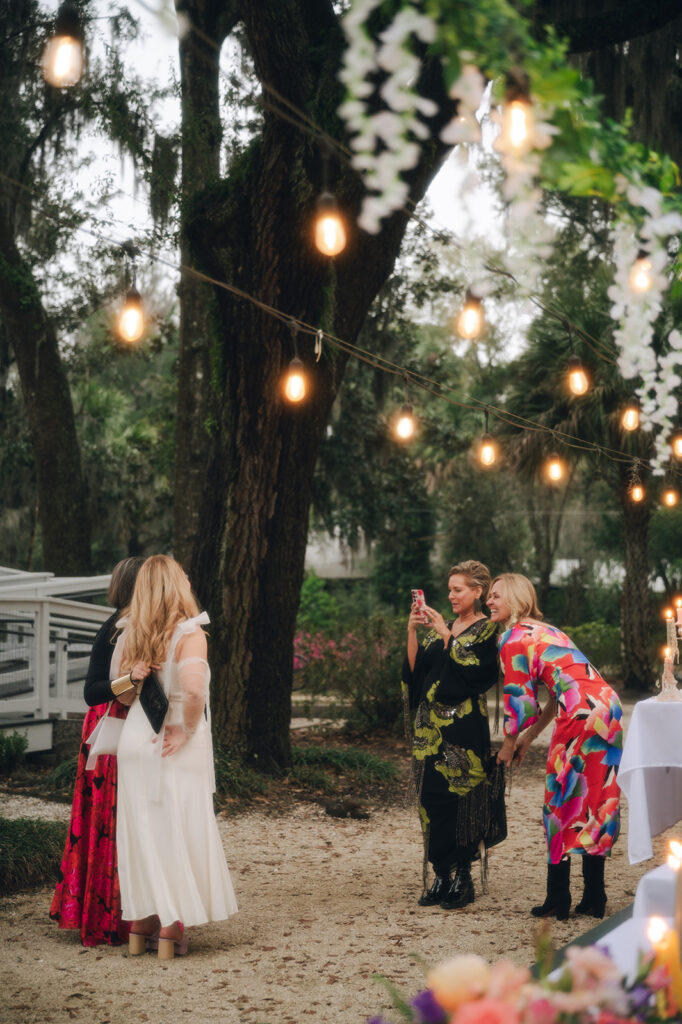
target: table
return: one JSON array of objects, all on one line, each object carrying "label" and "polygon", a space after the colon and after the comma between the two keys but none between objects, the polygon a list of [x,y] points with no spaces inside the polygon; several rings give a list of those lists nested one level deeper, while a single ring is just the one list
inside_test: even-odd
[{"label": "table", "polygon": [[651,838],[682,819],[682,701],[664,701],[651,698],[636,703],[626,736],[618,777],[619,785],[629,801],[628,851],[630,863],[639,863],[653,856]]},{"label": "table", "polygon": [[642,876],[638,882],[633,909],[633,917],[643,917],[647,919],[653,916],[669,918],[674,915],[676,880],[676,873],[668,864],[663,864]]}]

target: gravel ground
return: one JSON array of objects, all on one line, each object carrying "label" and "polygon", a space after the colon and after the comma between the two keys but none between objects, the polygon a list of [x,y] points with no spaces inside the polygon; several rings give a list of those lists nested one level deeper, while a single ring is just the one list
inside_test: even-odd
[{"label": "gravel ground", "polygon": [[[130,959],[125,948],[82,948],[75,932],[61,931],[47,918],[52,887],[0,899],[2,919],[0,1021],[10,1024],[58,1024],[73,1020],[97,1024],[127,1024],[138,1021],[166,1024],[182,1020],[233,1024],[300,1024],[310,1017],[340,1024],[356,1024],[391,1007],[386,990],[371,976],[378,972],[410,996],[422,985],[424,967],[459,952],[476,952],[490,959],[505,956],[527,965],[534,961],[534,923],[528,909],[544,895],[545,856],[540,817],[543,789],[543,751],[538,748],[515,774],[508,802],[509,837],[490,853],[490,886],[485,896],[475,873],[476,903],[455,913],[416,906],[421,889],[421,840],[416,814],[404,808],[375,810],[367,821],[330,818],[317,805],[299,804],[279,816],[256,810],[219,821],[241,911],[228,921],[190,930],[190,955],[162,966],[152,954]],[[623,835],[607,868],[608,912],[616,912],[631,903],[639,876],[663,860],[666,835],[655,840],[655,861],[630,867],[626,850],[627,807],[624,803]],[[31,799],[0,796],[1,813],[68,817],[68,808]],[[557,947],[595,925],[594,919],[575,917],[552,926]],[[575,903],[581,894],[580,872],[574,868],[572,887]]]}]

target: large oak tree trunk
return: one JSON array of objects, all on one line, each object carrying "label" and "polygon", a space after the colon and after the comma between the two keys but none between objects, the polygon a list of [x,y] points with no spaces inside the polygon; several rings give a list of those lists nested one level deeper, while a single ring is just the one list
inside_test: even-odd
[{"label": "large oak tree trunk", "polygon": [[[326,344],[320,362],[314,363],[312,335],[299,334],[298,349],[310,375],[310,396],[297,407],[286,405],[281,393],[282,374],[295,351],[288,324],[227,291],[215,289],[219,326],[210,360],[217,415],[206,482],[198,495],[200,517],[191,570],[192,581],[214,621],[211,628],[214,718],[218,739],[269,769],[286,765],[290,759],[289,732],[294,630],[306,549],[312,477],[319,445],[348,355]],[[309,4],[298,0],[267,0],[257,5],[242,3],[240,12],[266,103],[262,132],[221,184],[195,196],[186,219],[186,234],[202,270],[251,294],[260,302],[353,343],[371,303],[392,268],[408,220],[405,214],[394,215],[378,237],[352,232],[347,250],[332,264],[313,250],[310,225],[321,184],[320,151],[311,138],[268,110],[275,90],[337,134],[340,128],[333,112],[343,96],[336,78],[343,41],[335,13],[330,3]],[[354,173],[333,164],[335,194],[352,218],[358,213],[362,188]],[[411,178],[412,199],[420,199],[445,152],[435,142]],[[213,71],[207,63],[192,68],[192,75],[210,75]],[[440,89],[440,68],[433,68],[435,88]]]},{"label": "large oak tree trunk", "polygon": [[15,355],[32,439],[36,470],[38,507],[42,539],[42,563],[44,568],[57,574],[70,575],[87,574],[91,569],[89,524],[87,520],[87,498],[69,385],[59,352],[55,330],[42,305],[39,293],[28,266],[17,249],[7,220],[3,215],[0,219],[0,314]]}]

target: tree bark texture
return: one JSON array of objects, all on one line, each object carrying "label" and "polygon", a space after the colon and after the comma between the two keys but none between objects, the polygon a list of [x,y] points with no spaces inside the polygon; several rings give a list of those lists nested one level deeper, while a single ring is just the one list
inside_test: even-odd
[{"label": "tree bark texture", "polygon": [[650,563],[648,540],[651,512],[646,502],[633,503],[626,491],[630,482],[626,468],[620,467],[621,475],[620,498],[623,512],[624,554],[625,575],[621,600],[621,629],[625,666],[625,687],[645,692],[651,688],[654,678],[649,649],[651,622]]},{"label": "tree bark texture", "polygon": [[[217,327],[208,338],[216,421],[204,484],[194,496],[199,504],[199,524],[193,549],[191,579],[212,617],[211,638],[214,720],[218,740],[272,770],[290,762],[289,732],[294,632],[306,549],[312,477],[320,441],[349,356],[326,343],[319,363],[314,360],[312,335],[301,332],[295,342],[286,318],[293,317],[353,343],[372,301],[394,265],[407,222],[407,214],[395,214],[377,237],[351,230],[348,248],[332,263],[312,246],[312,220],[323,177],[319,144],[272,111],[279,93],[335,137],[341,130],[335,111],[343,96],[336,77],[344,41],[332,5],[324,0],[266,0],[258,4],[241,3],[239,11],[263,93],[263,130],[221,182],[197,191],[188,203],[185,230],[199,269],[284,312],[284,321],[216,286]],[[361,205],[362,185],[354,173],[334,160],[330,166],[331,184],[351,226]],[[287,405],[281,393],[282,376],[296,348],[310,379],[310,395],[298,406]],[[412,199],[419,200],[446,152],[434,142],[411,177]],[[206,63],[192,67],[191,75],[210,76],[216,72]],[[440,69],[434,69],[435,89],[441,89]],[[175,485],[181,490],[187,485],[180,474]],[[181,377],[180,391],[189,388]]]},{"label": "tree bark texture", "polygon": [[561,35],[567,35],[580,70],[594,81],[596,93],[604,97],[604,114],[618,121],[623,121],[627,110],[632,110],[632,128],[634,137],[648,146],[668,155],[679,164],[682,160],[682,73],[678,57],[682,43],[682,9],[678,0],[662,0],[649,4],[636,0],[563,0],[546,0],[540,7],[540,16],[551,22]]},{"label": "tree bark texture", "polygon": [[80,453],[68,380],[60,357],[55,330],[42,305],[39,293],[28,266],[17,249],[7,214],[0,215],[0,315],[14,351],[32,438],[36,469],[38,505],[42,540],[42,564],[45,569],[61,575],[79,575],[91,570],[89,523],[87,517],[87,493],[82,471]]}]

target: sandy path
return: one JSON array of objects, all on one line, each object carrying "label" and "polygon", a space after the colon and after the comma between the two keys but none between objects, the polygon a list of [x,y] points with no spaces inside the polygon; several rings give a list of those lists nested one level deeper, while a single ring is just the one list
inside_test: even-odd
[{"label": "sandy path", "polygon": [[[423,983],[423,967],[458,952],[475,951],[490,959],[505,955],[525,964],[532,963],[534,922],[527,912],[544,892],[544,844],[539,819],[544,777],[538,751],[533,763],[517,771],[508,803],[509,838],[490,854],[490,890],[480,896],[480,879],[474,874],[478,897],[473,905],[455,913],[415,906],[420,893],[421,841],[416,816],[407,809],[377,810],[367,822],[329,818],[319,806],[300,804],[280,817],[254,811],[219,822],[241,911],[227,922],[195,929],[190,933],[191,955],[163,966],[151,955],[131,959],[124,948],[82,948],[75,932],[59,931],[47,916],[52,888],[2,899],[0,1020],[9,1024],[55,1024],[74,1020],[97,1024],[127,1024],[141,1020],[159,1024],[181,1021],[262,1024],[300,1024],[309,1017],[340,1024],[357,1024],[391,1006],[389,997],[371,976],[375,971],[394,981],[405,995],[413,995]],[[631,903],[639,876],[663,859],[664,836],[655,841],[656,860],[631,868],[626,848],[627,809],[624,805],[624,834],[607,869],[608,910],[612,913]],[[553,924],[559,947],[597,922],[573,916],[568,922]],[[581,890],[579,872],[574,869],[573,894],[576,902]]]}]

